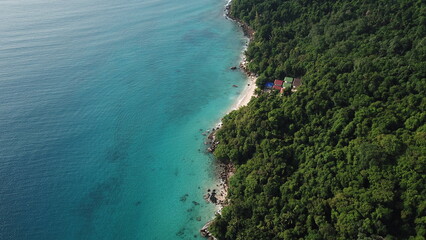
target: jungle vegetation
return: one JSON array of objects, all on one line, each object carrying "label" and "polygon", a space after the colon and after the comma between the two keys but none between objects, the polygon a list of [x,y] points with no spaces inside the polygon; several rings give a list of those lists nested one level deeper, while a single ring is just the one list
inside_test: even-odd
[{"label": "jungle vegetation", "polygon": [[426,231],[426,3],[420,0],[232,0],[231,14],[250,25],[256,33],[246,52],[250,70],[260,75],[257,84],[261,87],[267,82],[287,76],[302,77],[304,83],[295,93],[288,91],[283,94],[260,92],[248,105],[223,117],[223,127],[215,134],[220,143],[214,154],[222,161],[233,163],[237,169],[235,175],[230,179],[229,204],[215,220],[210,229],[219,240],[333,239],[425,239]]}]

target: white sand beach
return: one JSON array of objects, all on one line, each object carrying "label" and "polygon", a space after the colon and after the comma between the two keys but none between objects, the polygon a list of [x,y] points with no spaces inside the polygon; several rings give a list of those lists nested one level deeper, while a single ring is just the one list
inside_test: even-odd
[{"label": "white sand beach", "polygon": [[247,105],[251,99],[255,94],[256,84],[256,77],[252,76],[249,76],[246,84],[240,95],[238,96],[237,100],[231,107],[229,111],[229,112],[240,108]]}]

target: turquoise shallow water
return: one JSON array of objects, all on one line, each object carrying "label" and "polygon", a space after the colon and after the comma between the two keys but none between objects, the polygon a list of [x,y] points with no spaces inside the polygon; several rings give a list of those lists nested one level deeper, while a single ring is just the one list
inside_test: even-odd
[{"label": "turquoise shallow water", "polygon": [[[223,7],[226,2],[221,0],[126,0],[122,1],[100,0],[20,0],[2,0],[0,4],[0,239],[197,239],[200,227],[213,216],[214,206],[203,201],[202,196],[215,180],[212,168],[213,160],[204,152],[203,137],[199,129],[212,128],[236,98],[240,89],[231,86],[244,84],[244,76],[239,72],[230,71],[229,67],[238,64],[244,40],[239,28],[223,17]],[[186,201],[180,201],[185,194],[189,194]]]}]

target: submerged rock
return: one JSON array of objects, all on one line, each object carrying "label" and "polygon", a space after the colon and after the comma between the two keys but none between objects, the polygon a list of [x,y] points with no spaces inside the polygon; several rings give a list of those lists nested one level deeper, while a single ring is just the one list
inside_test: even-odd
[{"label": "submerged rock", "polygon": [[186,201],[188,196],[190,195],[188,194],[183,195],[180,199],[180,201],[185,202]]}]

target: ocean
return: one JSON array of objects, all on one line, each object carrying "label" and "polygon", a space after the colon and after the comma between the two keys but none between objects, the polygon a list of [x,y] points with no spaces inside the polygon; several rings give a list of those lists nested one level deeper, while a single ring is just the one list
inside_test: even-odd
[{"label": "ocean", "polygon": [[198,230],[214,216],[215,206],[206,202],[203,197],[208,188],[215,188],[214,159],[205,150],[203,132],[215,126],[239,95],[242,88],[236,88],[231,85],[244,85],[246,80],[242,73],[228,69],[238,64],[246,40],[238,26],[224,17],[225,0],[101,0],[0,0],[0,240],[37,239],[141,239],[145,240],[200,239]]}]

